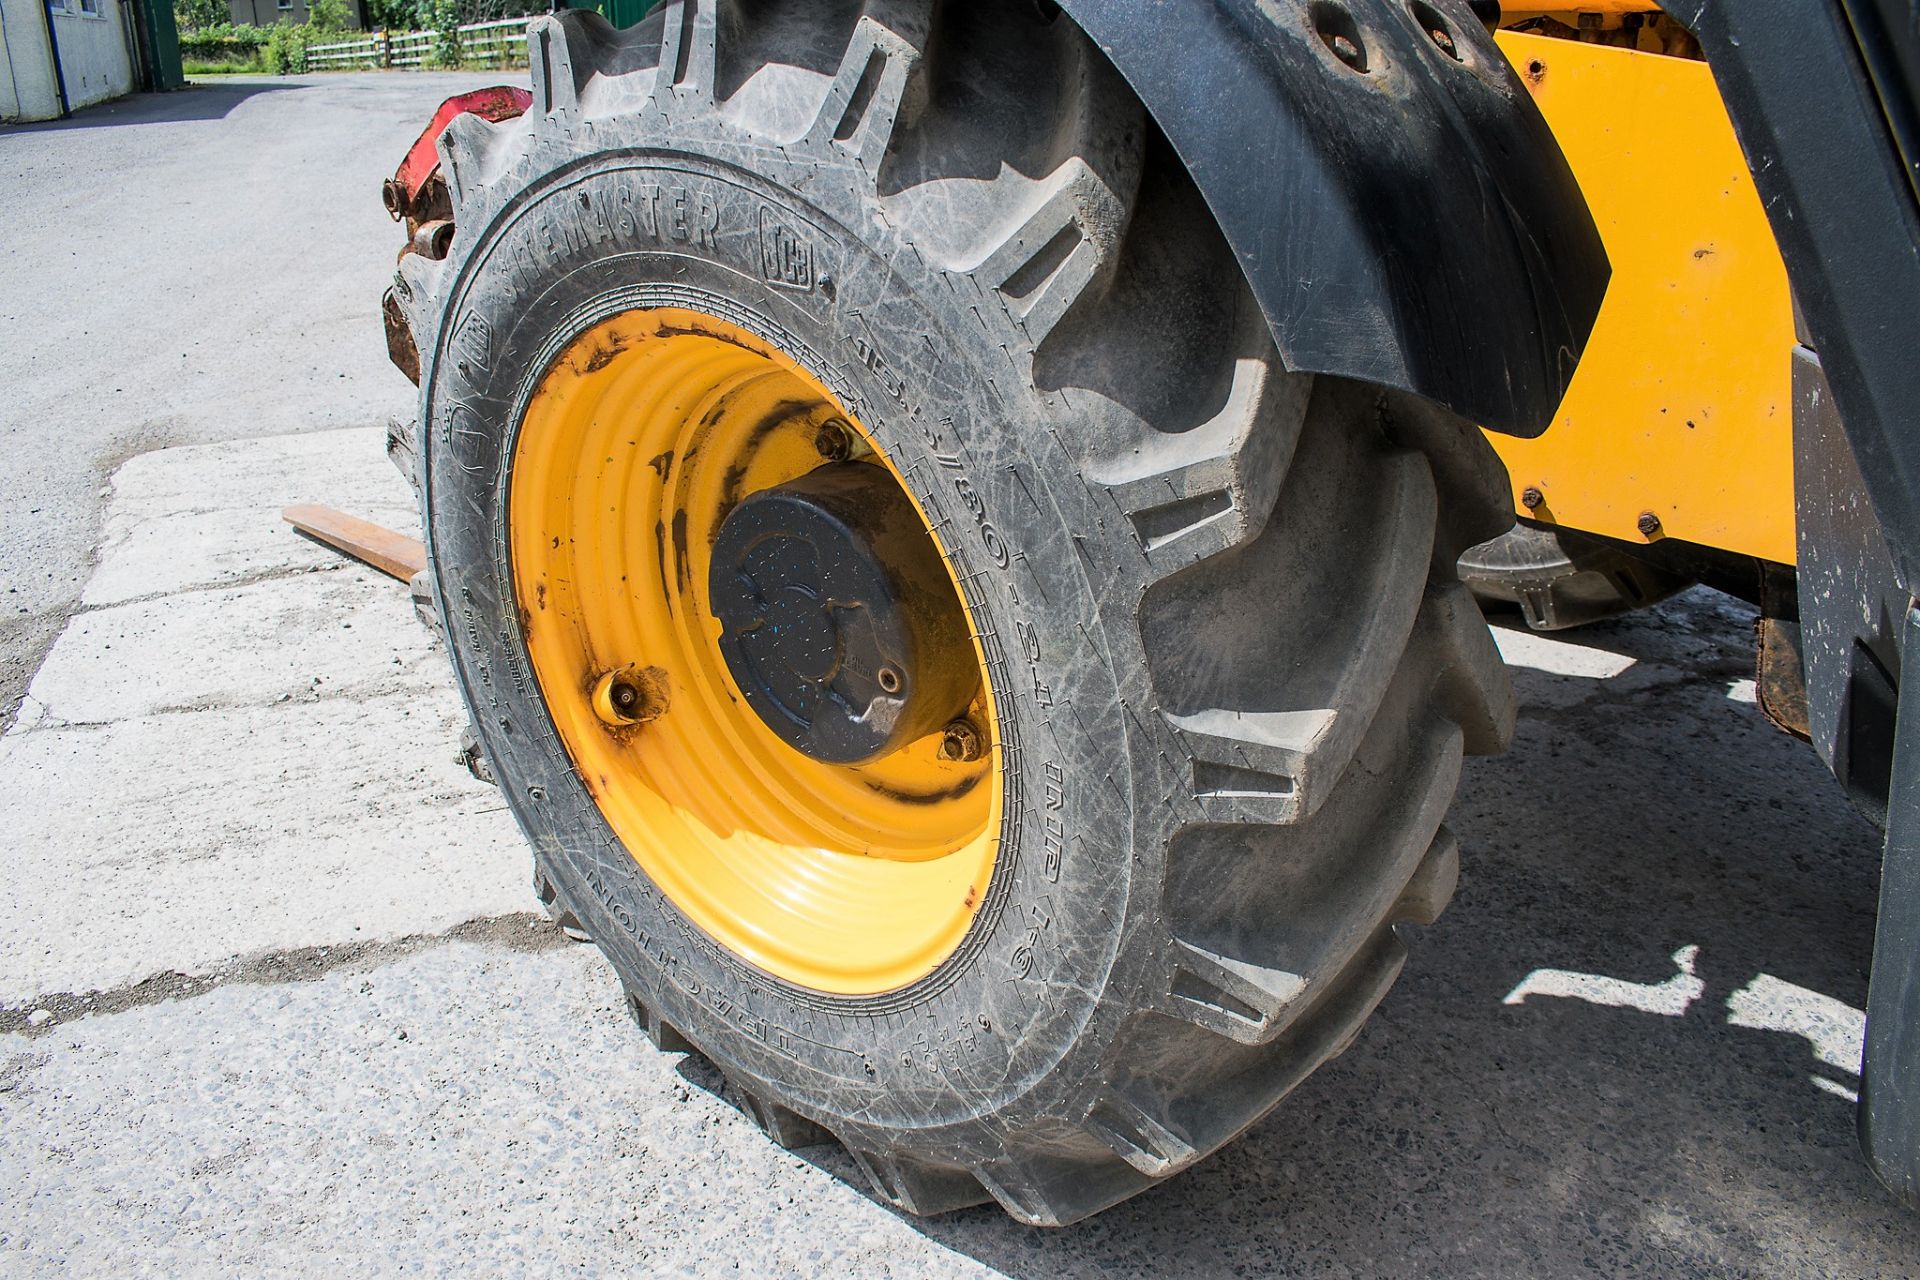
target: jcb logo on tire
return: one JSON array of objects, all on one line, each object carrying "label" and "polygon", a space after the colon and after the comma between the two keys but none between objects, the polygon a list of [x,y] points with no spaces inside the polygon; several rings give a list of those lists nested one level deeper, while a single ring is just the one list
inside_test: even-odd
[{"label": "jcb logo on tire", "polygon": [[769,207],[763,205],[760,211],[760,240],[763,275],[771,283],[801,290],[811,290],[815,282],[814,252],[811,244],[778,219]]}]

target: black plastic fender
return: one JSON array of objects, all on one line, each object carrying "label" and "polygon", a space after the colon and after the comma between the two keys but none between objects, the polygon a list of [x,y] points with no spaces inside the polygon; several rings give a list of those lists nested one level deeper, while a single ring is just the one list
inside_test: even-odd
[{"label": "black plastic fender", "polygon": [[1515,73],[1463,0],[1064,0],[1062,8],[1107,52],[1186,163],[1241,262],[1287,364],[1295,370],[1345,376],[1415,392],[1498,431],[1531,436],[1545,429],[1565,391],[1599,308],[1610,272],[1600,238],[1559,146]]},{"label": "black plastic fender", "polygon": [[1859,1127],[1863,1149],[1876,1175],[1909,1207],[1920,1209],[1920,698],[1902,697],[1920,678],[1920,527],[1920,364],[1913,357],[1920,288],[1920,50],[1913,4],[1882,0],[1663,0],[1664,9],[1698,36],[1732,119],[1788,270],[1803,331],[1795,372],[1832,400],[1818,416],[1797,414],[1798,553],[1809,693],[1818,746],[1850,793],[1884,792],[1887,835],[1867,1009]]}]

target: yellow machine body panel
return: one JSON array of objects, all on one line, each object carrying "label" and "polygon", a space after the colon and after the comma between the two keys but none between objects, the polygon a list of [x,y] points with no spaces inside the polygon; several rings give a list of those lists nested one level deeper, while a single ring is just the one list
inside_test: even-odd
[{"label": "yellow machine body panel", "polygon": [[1502,6],[1502,21],[1509,25],[1517,25],[1537,17],[1547,17],[1564,23],[1569,26],[1577,26],[1582,16],[1603,19],[1603,25],[1617,26],[1617,22],[1606,22],[1630,14],[1653,14],[1661,11],[1656,0],[1584,0],[1576,8],[1548,5]]},{"label": "yellow machine body panel", "polygon": [[1609,291],[1578,371],[1550,429],[1536,440],[1489,435],[1511,472],[1517,510],[1530,518],[1640,544],[1667,536],[1788,564],[1795,560],[1790,357],[1795,338],[1787,274],[1709,68],[1702,61],[1503,30],[1497,40],[1531,90],[1563,149],[1600,227],[1613,270]]}]

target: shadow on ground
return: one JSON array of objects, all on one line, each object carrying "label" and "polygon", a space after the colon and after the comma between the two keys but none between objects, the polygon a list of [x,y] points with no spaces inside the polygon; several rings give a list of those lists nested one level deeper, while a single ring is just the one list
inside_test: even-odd
[{"label": "shadow on ground", "polygon": [[[1073,1229],[1034,1231],[983,1208],[917,1224],[929,1238],[1012,1276],[1355,1274],[1824,1273],[1852,1241],[1860,1274],[1906,1273],[1920,1257],[1920,1219],[1901,1211],[1861,1164],[1853,1136],[1853,1069],[1831,1061],[1864,1003],[1878,870],[1878,836],[1852,812],[1809,748],[1771,729],[1749,701],[1751,613],[1698,590],[1645,619],[1587,628],[1562,653],[1627,666],[1606,678],[1515,667],[1525,711],[1508,756],[1471,762],[1451,822],[1464,845],[1461,890],[1441,922],[1416,938],[1407,972],[1357,1042],[1227,1151],[1174,1181]],[[813,1153],[821,1166],[858,1183],[852,1164],[836,1148]]]},{"label": "shadow on ground", "polygon": [[149,124],[162,124],[221,119],[249,98],[259,94],[301,89],[302,85],[288,81],[221,78],[218,82],[195,81],[178,91],[162,94],[143,93],[82,108],[65,119],[0,127],[0,136],[18,133],[67,131]]}]

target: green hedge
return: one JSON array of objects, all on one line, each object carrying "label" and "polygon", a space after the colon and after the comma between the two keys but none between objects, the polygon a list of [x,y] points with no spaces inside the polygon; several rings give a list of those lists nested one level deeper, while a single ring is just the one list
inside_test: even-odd
[{"label": "green hedge", "polygon": [[307,24],[298,26],[283,22],[269,27],[236,26],[223,24],[180,35],[179,42],[182,58],[206,66],[261,67],[274,74],[300,74],[308,69],[307,50],[310,45],[339,38],[340,32]]},{"label": "green hedge", "polygon": [[270,28],[266,49],[266,61],[269,72],[280,75],[303,74],[308,70],[307,51],[311,44],[324,43],[336,37],[337,33],[318,30],[310,25],[296,26],[282,23]]},{"label": "green hedge", "polygon": [[222,23],[194,31],[180,32],[179,47],[182,57],[208,61],[233,61],[250,60],[269,44],[271,29]]},{"label": "green hedge", "polygon": [[183,73],[189,77],[261,74],[266,73],[267,68],[263,58],[257,56],[244,59],[210,59],[182,58]]}]

